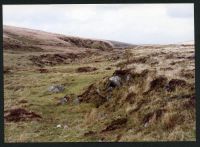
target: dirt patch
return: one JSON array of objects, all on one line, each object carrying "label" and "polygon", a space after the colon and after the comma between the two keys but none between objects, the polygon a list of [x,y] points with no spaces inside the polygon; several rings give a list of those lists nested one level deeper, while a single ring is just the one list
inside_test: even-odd
[{"label": "dirt patch", "polygon": [[187,86],[187,84],[185,80],[177,79],[173,79],[169,81],[168,86],[168,91],[173,91],[178,87],[182,87],[182,88],[186,86]]},{"label": "dirt patch", "polygon": [[107,67],[107,68],[104,69],[106,70],[111,70],[111,67]]},{"label": "dirt patch", "polygon": [[28,103],[28,101],[26,100],[20,100],[19,103]]},{"label": "dirt patch", "polygon": [[158,77],[152,81],[150,83],[150,87],[149,91],[154,91],[152,90],[157,91],[161,89],[165,88],[165,87],[167,84],[168,79],[164,76],[160,76]]},{"label": "dirt patch", "polygon": [[89,86],[85,92],[78,96],[78,97],[80,101],[81,102],[92,103],[96,105],[96,107],[98,107],[103,104],[103,103],[107,101],[107,98],[100,93],[97,89],[97,87],[92,84],[92,85]]},{"label": "dirt patch", "polygon": [[116,71],[112,74],[115,75],[120,76],[121,77],[126,75],[130,73],[131,73],[131,69],[126,69],[124,70],[114,70]]},{"label": "dirt patch", "polygon": [[8,114],[4,116],[5,120],[8,121],[12,121],[16,122],[30,120],[38,120],[42,117],[41,116],[33,112],[28,111],[22,108],[18,108],[16,109],[12,109],[7,112]]},{"label": "dirt patch", "polygon": [[87,66],[89,67],[80,67],[76,69],[76,72],[80,72],[78,73],[83,72],[90,72],[98,70],[98,69],[94,67],[91,67]]},{"label": "dirt patch", "polygon": [[4,66],[3,72],[5,73],[3,74],[7,74],[12,73],[12,71],[10,67]]},{"label": "dirt patch", "polygon": [[48,73],[49,72],[48,69],[43,68],[40,68],[36,70],[39,71],[41,73]]},{"label": "dirt patch", "polygon": [[85,133],[84,134],[85,137],[89,136],[94,135],[97,133],[93,131],[89,131]]},{"label": "dirt patch", "polygon": [[119,129],[125,126],[128,120],[127,118],[118,118],[120,119],[113,120],[106,128],[101,131],[102,132],[112,131],[118,129]]},{"label": "dirt patch", "polygon": [[30,56],[30,58],[29,58],[32,62],[33,64],[37,66],[42,67],[46,65],[48,66],[52,66],[60,64],[68,64],[84,57],[83,52],[82,54],[78,54],[68,53],[66,54],[45,54],[38,56]]}]

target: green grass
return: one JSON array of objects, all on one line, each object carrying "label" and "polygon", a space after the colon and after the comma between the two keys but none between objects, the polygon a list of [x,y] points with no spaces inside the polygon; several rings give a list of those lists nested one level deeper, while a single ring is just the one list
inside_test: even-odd
[{"label": "green grass", "polygon": [[[47,73],[41,73],[34,71],[34,67],[30,70],[25,71],[19,70],[14,70],[14,73],[4,75],[4,102],[5,110],[8,110],[12,108],[19,108],[21,107],[34,112],[41,115],[42,119],[39,121],[13,122],[5,122],[5,142],[32,142],[55,141],[87,141],[88,138],[84,138],[83,135],[87,129],[83,125],[84,118],[86,113],[90,111],[93,105],[89,104],[78,104],[80,105],[70,104],[56,106],[58,99],[66,95],[73,94],[78,95],[82,93],[89,85],[101,79],[106,76],[111,75],[113,71],[109,71],[105,72],[104,69],[108,63],[85,64],[61,65],[63,66],[45,67],[51,72]],[[76,68],[89,65],[99,67],[99,70],[93,72],[87,73],[76,73]],[[65,91],[61,93],[53,94],[48,92],[48,87],[55,84],[63,84],[65,87]],[[17,55],[12,55],[6,54],[5,57],[9,57],[5,60],[14,59],[7,63],[10,67],[16,61],[20,62]],[[23,99],[29,102],[25,104],[19,104],[18,102]],[[55,127],[61,123],[62,128],[57,128]],[[69,126],[64,129],[63,126]]]},{"label": "green grass", "polygon": [[[39,73],[38,67],[31,65],[31,62],[27,58],[30,54],[23,54],[24,58],[19,58],[23,55],[17,54],[4,53],[4,65],[13,68],[13,73],[4,75],[4,106],[5,110],[9,110],[13,108],[23,108],[34,112],[42,116],[42,120],[38,121],[5,122],[5,142],[57,142],[98,141],[102,138],[107,139],[104,141],[116,141],[117,135],[121,135],[120,141],[168,141],[186,140],[195,141],[195,111],[194,107],[186,109],[182,106],[189,103],[187,99],[176,99],[170,100],[167,98],[177,95],[183,95],[190,94],[194,91],[187,89],[178,89],[173,92],[168,92],[164,91],[158,92],[153,92],[145,96],[142,94],[148,81],[146,83],[146,77],[144,76],[135,77],[133,81],[129,85],[125,85],[121,88],[113,90],[112,98],[96,109],[93,103],[88,104],[84,103],[77,104],[69,103],[65,105],[57,105],[60,99],[66,95],[71,96],[71,94],[77,96],[84,92],[88,86],[99,81],[96,85],[100,90],[104,88],[103,78],[112,75],[115,69],[113,61],[94,62],[95,57],[86,60],[85,63],[75,63],[50,67],[50,66],[43,67],[49,71],[46,73]],[[127,117],[128,122],[125,127],[101,134],[100,132],[114,120],[121,117]],[[150,119],[154,123],[149,122],[148,127],[144,127],[144,123],[143,119],[151,113],[155,113],[160,109],[166,109],[158,120]],[[57,85],[58,84],[64,85],[65,89],[62,93],[49,93],[48,88],[53,85]],[[80,67],[85,67],[90,66],[97,67],[98,70],[91,72],[77,73],[76,69]],[[133,96],[133,104],[125,101],[130,90],[131,85],[132,92],[136,92],[137,96]],[[84,136],[84,133],[89,131],[93,131],[98,132],[94,135],[90,136]],[[165,128],[172,123],[170,121],[176,125],[170,128]],[[29,103],[19,103],[20,100],[27,100]],[[128,112],[138,107],[140,108],[136,111],[131,113]],[[193,79],[188,79],[189,83],[194,83]],[[107,66],[113,68],[110,70],[105,70]],[[56,126],[61,124],[61,129]],[[172,120],[176,117],[177,121]],[[136,88],[133,87],[137,84]],[[181,119],[185,120],[180,122]]]}]

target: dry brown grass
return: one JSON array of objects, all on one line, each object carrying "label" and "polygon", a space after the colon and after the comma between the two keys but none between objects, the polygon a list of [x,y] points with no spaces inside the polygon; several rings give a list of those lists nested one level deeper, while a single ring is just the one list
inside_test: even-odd
[{"label": "dry brown grass", "polygon": [[[150,49],[145,52],[133,50],[134,54],[129,60],[122,60],[122,63],[117,65],[126,64],[129,66],[124,66],[121,70],[133,69],[129,71],[132,76],[130,82],[125,82],[121,88],[114,89],[112,93],[112,99],[103,103],[97,108],[99,113],[103,109],[110,117],[106,119],[111,119],[119,116],[128,118],[128,123],[123,128],[112,132],[118,134],[117,141],[153,141],[186,140],[193,140],[195,135],[195,101],[192,96],[194,92],[194,78],[193,80],[194,70],[190,70],[193,65],[194,61],[192,60],[188,62],[187,56],[188,49],[181,52],[177,49],[174,50],[166,48],[167,49],[157,50],[154,56],[146,56],[153,53],[154,49]],[[140,55],[148,57],[148,61],[155,61],[154,58],[159,62],[155,64],[149,62],[143,62],[142,58],[134,57]],[[104,82],[97,83],[96,88],[101,87],[105,87],[106,80],[104,78]],[[181,54],[181,60],[184,60],[172,66],[170,64],[175,60],[179,60]],[[168,56],[168,52],[173,52],[173,59],[165,56]],[[190,73],[190,75],[186,76],[180,73],[184,70],[185,73]],[[126,75],[125,73],[118,71],[114,74],[118,73]],[[127,133],[127,130],[132,130],[132,133]],[[104,128],[95,128],[100,131]],[[142,62],[137,66],[136,62]],[[145,65],[142,68],[141,64]],[[103,94],[102,88],[100,90]],[[167,62],[163,62],[164,59]],[[97,126],[99,123],[97,120]]]},{"label": "dry brown grass", "polygon": [[85,121],[86,125],[89,125],[96,122],[98,119],[97,120],[98,116],[98,112],[97,108],[93,108],[89,113],[85,115]]}]

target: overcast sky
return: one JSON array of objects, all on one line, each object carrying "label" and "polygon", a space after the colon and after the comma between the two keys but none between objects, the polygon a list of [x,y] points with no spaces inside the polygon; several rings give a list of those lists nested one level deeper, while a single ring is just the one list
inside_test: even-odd
[{"label": "overcast sky", "polygon": [[93,4],[75,5],[71,5],[65,4],[67,5],[3,5],[3,24],[42,30],[52,32],[68,35],[78,36],[82,37],[100,39],[113,40],[136,44],[161,43],[173,43],[194,40],[194,14],[193,4],[121,4],[105,4],[97,5]]}]

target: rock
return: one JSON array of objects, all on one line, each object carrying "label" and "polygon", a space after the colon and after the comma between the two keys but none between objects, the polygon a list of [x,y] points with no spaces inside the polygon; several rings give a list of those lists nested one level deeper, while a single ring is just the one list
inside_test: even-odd
[{"label": "rock", "polygon": [[70,97],[66,96],[62,98],[61,98],[58,104],[58,105],[62,105],[67,103],[70,99]]},{"label": "rock", "polygon": [[65,129],[69,129],[69,126],[68,125],[64,125],[63,129],[64,128]]},{"label": "rock", "polygon": [[104,140],[103,139],[99,139],[98,142],[103,142]]},{"label": "rock", "polygon": [[145,123],[144,125],[145,129],[148,125],[148,123]]},{"label": "rock", "polygon": [[113,90],[113,87],[108,87],[107,91],[110,92]]},{"label": "rock", "polygon": [[129,81],[131,79],[131,75],[129,73],[126,77],[126,81]]},{"label": "rock", "polygon": [[65,86],[59,85],[56,85],[49,87],[48,91],[51,92],[56,93],[63,92],[65,88],[63,87]]},{"label": "rock", "polygon": [[100,93],[100,91],[98,87],[96,90],[99,95]]},{"label": "rock", "polygon": [[119,87],[121,84],[121,78],[118,76],[113,76],[109,78],[110,83],[109,86],[110,87]]},{"label": "rock", "polygon": [[55,127],[60,128],[61,128],[61,124],[59,124]]},{"label": "rock", "polygon": [[81,102],[80,101],[78,97],[76,97],[75,99],[74,97],[73,103],[77,105]]},{"label": "rock", "polygon": [[63,98],[60,100],[60,104],[64,104],[67,103],[67,99]]}]

